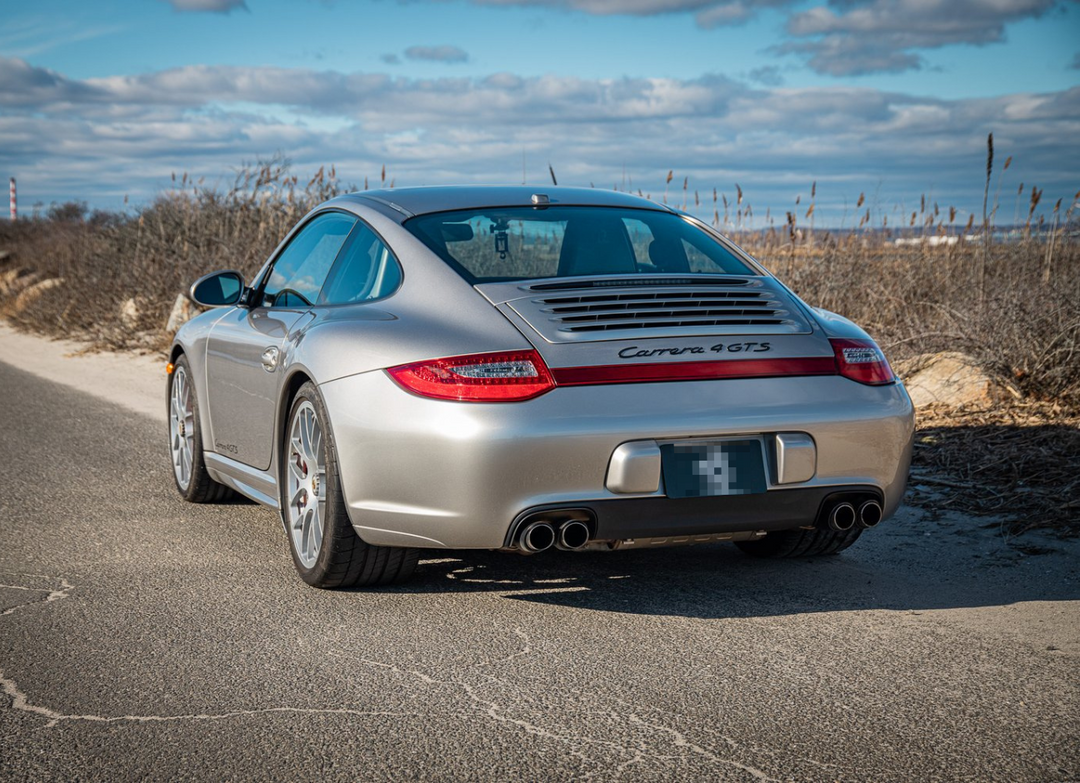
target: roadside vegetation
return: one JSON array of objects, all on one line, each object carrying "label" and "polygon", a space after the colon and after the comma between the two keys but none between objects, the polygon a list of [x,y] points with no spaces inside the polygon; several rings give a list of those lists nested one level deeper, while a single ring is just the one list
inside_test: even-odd
[{"label": "roadside vegetation", "polygon": [[[855,319],[881,344],[894,365],[914,367],[925,354],[959,351],[1020,393],[1012,400],[967,409],[936,409],[925,412],[913,470],[937,481],[948,503],[975,512],[1010,513],[1019,528],[1048,526],[1080,532],[1080,347],[1080,217],[1077,204],[1042,204],[1040,188],[1021,184],[1002,199],[1001,182],[1011,160],[995,172],[991,146],[988,160],[984,214],[959,221],[955,207],[942,207],[923,197],[917,209],[875,208],[859,193],[847,229],[815,229],[816,184],[782,216],[757,215],[739,185],[731,197],[712,189],[703,194],[669,174],[662,193],[641,194],[705,216],[712,209],[712,222],[775,272],[806,301]],[[314,205],[348,190],[331,167],[301,181],[280,158],[241,169],[228,189],[208,188],[180,174],[171,189],[131,214],[92,212],[80,203],[56,204],[39,216],[0,224],[0,313],[16,326],[49,335],[84,339],[102,348],[160,350],[169,343],[166,325],[179,293],[207,271],[232,267],[251,277],[289,229]],[[384,169],[376,187],[391,187]]]}]

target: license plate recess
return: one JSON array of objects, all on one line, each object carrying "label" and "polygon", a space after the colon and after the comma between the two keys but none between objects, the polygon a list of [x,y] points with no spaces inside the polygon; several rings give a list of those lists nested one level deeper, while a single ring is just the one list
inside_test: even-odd
[{"label": "license plate recess", "polygon": [[759,437],[702,441],[691,440],[669,443],[660,445],[662,473],[668,498],[679,498],[742,495],[765,493],[768,488],[766,477],[763,443]]}]

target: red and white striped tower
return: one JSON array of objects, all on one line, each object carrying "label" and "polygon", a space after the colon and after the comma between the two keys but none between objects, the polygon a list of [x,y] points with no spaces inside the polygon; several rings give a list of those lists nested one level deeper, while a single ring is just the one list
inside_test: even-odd
[{"label": "red and white striped tower", "polygon": [[16,182],[15,177],[10,177],[10,217],[11,221],[15,221],[17,218],[17,205]]}]

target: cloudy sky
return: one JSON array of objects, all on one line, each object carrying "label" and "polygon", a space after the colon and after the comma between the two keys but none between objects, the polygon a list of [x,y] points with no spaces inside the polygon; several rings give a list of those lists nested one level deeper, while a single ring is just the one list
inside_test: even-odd
[{"label": "cloudy sky", "polygon": [[958,221],[981,209],[987,134],[993,131],[998,163],[1014,158],[1002,181],[1000,222],[1012,221],[1019,184],[1044,188],[1044,205],[1080,191],[1080,3],[1075,0],[181,0],[10,0],[0,29],[0,177],[17,176],[21,206],[77,199],[105,209],[141,203],[168,189],[172,171],[226,184],[239,164],[283,152],[301,177],[331,163],[347,183],[377,182],[382,166],[398,186],[458,182],[549,183],[549,163],[562,184],[628,187],[662,198],[668,171],[674,172],[667,199],[681,204],[684,177],[710,217],[713,188],[733,199],[738,182],[761,224],[768,207],[780,220],[801,196],[803,216],[812,182],[817,182],[817,219],[836,225],[856,221],[855,202],[863,192],[877,216],[907,214],[922,198],[959,209]]}]

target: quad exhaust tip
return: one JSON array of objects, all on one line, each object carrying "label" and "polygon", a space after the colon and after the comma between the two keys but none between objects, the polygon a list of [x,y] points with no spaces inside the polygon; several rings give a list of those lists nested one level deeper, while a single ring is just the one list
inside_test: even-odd
[{"label": "quad exhaust tip", "polygon": [[574,520],[564,523],[559,530],[558,539],[556,545],[560,550],[576,551],[585,547],[588,543],[590,535],[588,526],[583,522]]},{"label": "quad exhaust tip", "polygon": [[827,522],[830,529],[839,532],[849,531],[855,525],[857,518],[857,511],[851,503],[843,502],[834,506],[828,514]]},{"label": "quad exhaust tip", "polygon": [[876,500],[870,500],[861,504],[858,511],[859,522],[860,526],[867,529],[875,527],[881,521],[883,514],[881,505]]},{"label": "quad exhaust tip", "polygon": [[556,533],[553,527],[547,521],[537,521],[526,525],[522,530],[519,536],[518,543],[523,552],[533,554],[545,551],[556,543]]}]

